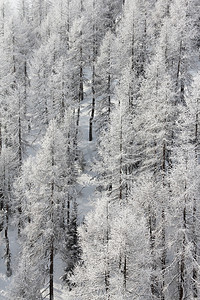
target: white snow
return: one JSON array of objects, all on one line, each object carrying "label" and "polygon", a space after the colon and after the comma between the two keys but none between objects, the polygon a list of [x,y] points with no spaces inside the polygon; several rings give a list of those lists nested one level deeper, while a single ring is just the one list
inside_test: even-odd
[{"label": "white snow", "polygon": [[[7,278],[6,273],[6,269],[4,256],[5,252],[4,232],[3,230],[0,234],[0,300],[10,300],[8,295],[12,281],[12,276]],[[13,275],[16,269],[15,267],[16,263],[16,258],[18,257],[19,253],[19,245],[17,241],[17,229],[10,226],[8,231],[8,235],[10,243],[11,257],[11,266],[13,273]]]}]

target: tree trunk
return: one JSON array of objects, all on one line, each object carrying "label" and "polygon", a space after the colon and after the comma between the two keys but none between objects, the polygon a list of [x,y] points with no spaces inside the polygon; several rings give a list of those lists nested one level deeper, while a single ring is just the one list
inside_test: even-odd
[{"label": "tree trunk", "polygon": [[[3,192],[1,188],[0,193],[0,211],[2,211],[4,206],[4,201]],[[2,152],[2,133],[1,126],[2,126],[0,122],[0,156]],[[3,221],[1,222],[0,223],[0,232],[3,228],[2,227]]]},{"label": "tree trunk", "polygon": [[166,261],[166,247],[165,243],[166,245],[165,236],[165,211],[163,207],[162,212],[162,255],[161,259],[162,269],[162,279],[161,296],[161,300],[164,300],[165,298],[164,292],[165,288],[165,277]]},{"label": "tree trunk", "polygon": [[[21,107],[20,98],[19,101],[19,109],[18,126],[18,144],[19,142],[18,149],[18,156],[19,164],[19,168],[21,168],[22,164],[22,133],[21,116]],[[21,214],[22,212],[21,203],[19,203],[18,210],[19,215],[18,228],[18,235],[20,235],[21,229]]]},{"label": "tree trunk", "polygon": [[[180,262],[180,274],[179,291],[179,300],[183,300],[185,298],[184,294],[185,294],[185,261],[185,257],[186,239],[186,233],[185,233],[187,225],[186,224],[186,198],[185,200],[185,205],[183,209],[183,235],[182,246],[182,250]],[[185,184],[185,191],[186,189],[186,182]]]},{"label": "tree trunk", "polygon": [[0,121],[0,156],[2,152],[3,141],[2,140],[2,125]]},{"label": "tree trunk", "polygon": [[[65,111],[65,82],[63,77],[64,77],[62,74],[62,92],[61,98],[60,111],[60,119],[62,120],[64,119]],[[62,73],[63,75],[64,74],[65,64],[64,66],[64,62],[63,60],[62,69]]]},{"label": "tree trunk", "polygon": [[95,63],[93,60],[93,67],[92,82],[92,93],[93,97],[92,98],[92,103],[91,114],[89,122],[89,141],[92,141],[93,139],[93,122],[95,110],[95,87],[94,89],[95,85],[95,67],[94,63]]},{"label": "tree trunk", "polygon": [[158,285],[157,278],[154,273],[156,270],[155,253],[155,235],[156,221],[155,214],[153,213],[151,208],[149,204],[149,221],[148,219],[149,225],[149,229],[150,245],[150,249],[152,260],[152,266],[151,283],[151,290],[152,298],[154,298],[157,294],[158,296]]},{"label": "tree trunk", "polygon": [[8,207],[8,203],[6,206],[6,222],[5,233],[6,249],[6,273],[7,277],[10,277],[12,275],[11,262],[11,257],[10,246],[8,234],[8,209],[9,211]]},{"label": "tree trunk", "polygon": [[[75,145],[77,145],[77,141],[79,129],[80,113],[80,109],[81,101],[85,100],[84,99],[83,82],[83,69],[82,62],[83,64],[82,51],[82,47],[80,47],[80,64],[79,81],[79,87],[78,104],[76,124],[76,132],[75,141]],[[82,30],[80,34],[82,37]]]},{"label": "tree trunk", "polygon": [[50,251],[50,271],[49,276],[50,274],[49,286],[50,300],[53,300],[54,298],[54,247],[53,242],[52,240]]},{"label": "tree trunk", "polygon": [[[93,122],[95,110],[96,97],[95,92],[95,60],[97,55],[97,51],[96,34],[96,25],[93,25],[93,50],[92,73],[92,101],[91,114],[89,122],[89,141],[92,141],[93,139]],[[95,10],[95,6],[96,6],[95,0],[93,0],[93,11]]]},{"label": "tree trunk", "polygon": [[110,298],[109,290],[110,288],[110,279],[109,262],[109,203],[107,199],[106,216],[107,227],[106,236],[106,261],[105,278],[105,287],[107,298],[105,299],[109,300]]},{"label": "tree trunk", "polygon": [[192,276],[193,282],[193,296],[194,298],[198,298],[198,294],[197,281],[198,274],[197,267],[195,265],[197,261],[197,241],[196,224],[196,199],[194,199],[193,202],[193,257],[194,263]]},{"label": "tree trunk", "polygon": [[123,271],[124,281],[124,289],[126,289],[127,283],[127,257],[125,252],[124,259],[124,267]]},{"label": "tree trunk", "polygon": [[[83,84],[83,62],[82,51],[82,47],[80,47],[80,70],[79,81],[80,79],[79,88],[79,102],[83,101],[84,99]],[[81,31],[81,35],[82,37],[82,33]]]},{"label": "tree trunk", "polygon": [[27,76],[28,78],[27,71],[27,62],[25,59],[24,66],[24,114],[26,117],[27,111],[27,84],[28,86],[27,81]]},{"label": "tree trunk", "polygon": [[[165,300],[164,289],[165,291],[165,278],[166,260],[166,243],[165,238],[166,240],[165,225],[166,220],[165,219],[165,214],[164,203],[162,203],[163,206],[161,218],[162,218],[162,234],[161,232],[162,238],[162,255],[161,259],[162,269],[162,278],[161,295],[161,300]],[[166,144],[164,141],[163,146],[163,150],[162,157],[163,155],[162,162],[163,180],[163,186],[165,186],[165,182],[166,164]]]},{"label": "tree trunk", "polygon": [[122,147],[123,139],[122,124],[122,118],[120,115],[120,126],[121,124],[120,129],[120,150],[119,148],[120,152],[120,156],[119,169],[119,177],[120,175],[119,182],[119,199],[121,203],[123,195],[122,179],[122,159],[123,161],[122,154],[122,149],[123,151]]},{"label": "tree trunk", "polygon": [[[194,298],[198,298],[198,290],[197,285],[198,271],[196,266],[195,265],[197,261],[197,233],[196,229],[197,223],[197,215],[196,217],[197,209],[197,202],[196,198],[194,198],[193,203],[193,231],[192,236],[193,234],[193,258],[194,262],[192,278],[193,280],[193,296]],[[198,118],[199,120],[198,112],[196,113],[195,130],[195,155],[196,163],[198,166]],[[197,111],[198,109],[198,102],[199,102],[197,98]]]},{"label": "tree trunk", "polygon": [[[177,70],[176,86],[178,94],[176,95],[180,97],[180,101],[178,98],[177,101],[179,102],[185,105],[186,105],[185,100],[185,86],[183,78],[181,78],[181,66],[182,60],[183,44],[181,39],[180,44],[180,48],[178,61]],[[179,87],[180,85],[180,91],[178,91]]]},{"label": "tree trunk", "polygon": [[108,122],[110,120],[111,106],[111,76],[109,73],[108,78]]},{"label": "tree trunk", "polygon": [[19,142],[18,149],[19,165],[21,168],[22,162],[22,129],[21,122],[20,109],[19,111],[18,126],[18,144]]},{"label": "tree trunk", "polygon": [[[50,300],[53,300],[54,296],[53,292],[54,292],[54,255],[54,238],[52,235],[50,245],[50,260],[49,277],[49,288]],[[52,226],[54,226],[54,190],[55,186],[54,179],[52,179],[51,188],[51,197],[50,206],[51,204],[50,211],[50,218]],[[51,150],[52,160],[52,170],[55,164],[54,157],[54,145]],[[54,232],[53,233],[54,235]]]},{"label": "tree trunk", "polygon": [[67,206],[67,225],[69,229],[70,221],[70,197],[68,193]]}]

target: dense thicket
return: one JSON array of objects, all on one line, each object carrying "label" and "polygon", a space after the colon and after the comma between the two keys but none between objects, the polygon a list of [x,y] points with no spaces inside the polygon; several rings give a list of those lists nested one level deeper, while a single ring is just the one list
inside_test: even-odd
[{"label": "dense thicket", "polygon": [[[14,272],[10,297],[21,300],[54,299],[55,256],[61,257],[63,263],[62,280],[68,288],[67,298],[77,300],[113,299],[170,300],[199,299],[200,291],[199,257],[200,195],[199,160],[200,152],[199,107],[200,87],[199,62],[200,28],[198,0],[172,0],[58,0],[18,1],[17,11],[13,11],[6,1],[0,0],[0,38],[1,44],[0,93],[0,231],[4,238],[6,273],[9,277]],[[84,224],[78,224],[79,208],[77,204],[79,175],[85,172],[87,161],[82,161],[81,145],[83,137],[80,132],[81,105],[84,101],[88,104],[88,139],[95,147],[92,169],[97,186],[95,195],[87,195],[94,198],[93,209],[85,217]],[[13,266],[10,248],[9,229],[12,222],[17,225],[20,256],[16,270],[12,270]]]}]

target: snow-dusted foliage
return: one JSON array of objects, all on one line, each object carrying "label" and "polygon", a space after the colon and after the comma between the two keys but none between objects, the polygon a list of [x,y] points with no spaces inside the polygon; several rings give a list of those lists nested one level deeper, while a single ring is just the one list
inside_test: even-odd
[{"label": "snow-dusted foliage", "polygon": [[15,4],[10,1],[0,0],[0,55],[1,59],[0,72],[0,281],[0,299],[5,300],[13,299],[20,300],[66,299],[73,300],[134,300],[194,300],[200,298],[199,248],[200,242],[198,230],[200,224],[200,179],[199,174],[200,152],[200,119],[199,115],[200,99],[199,51],[200,39],[199,5],[198,0],[19,0]]}]

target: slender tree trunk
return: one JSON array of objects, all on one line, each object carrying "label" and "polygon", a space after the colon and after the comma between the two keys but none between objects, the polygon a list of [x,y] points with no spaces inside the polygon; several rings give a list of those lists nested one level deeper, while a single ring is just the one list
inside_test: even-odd
[{"label": "slender tree trunk", "polygon": [[120,143],[119,147],[120,153],[119,170],[119,200],[121,203],[123,195],[122,178],[122,164],[123,156],[122,158],[123,142],[123,133],[122,129],[123,131],[122,120],[122,116],[120,116]]},{"label": "slender tree trunk", "polygon": [[18,149],[19,164],[20,168],[22,164],[22,130],[21,117],[21,113],[19,109],[18,125],[18,144],[19,142]]},{"label": "slender tree trunk", "polygon": [[197,263],[197,241],[196,224],[196,200],[194,197],[193,204],[193,257],[194,263],[192,276],[193,282],[193,296],[194,298],[198,298],[198,292],[197,283],[198,273],[197,268],[195,264]]},{"label": "slender tree trunk", "polygon": [[105,278],[105,287],[107,298],[105,299],[109,300],[110,298],[110,292],[109,294],[110,286],[110,278],[109,261],[109,202],[107,199],[106,216],[107,227],[106,236],[106,261]]},{"label": "slender tree trunk", "polygon": [[2,124],[0,121],[0,156],[2,152],[3,143],[2,136]]},{"label": "slender tree trunk", "polygon": [[6,222],[5,233],[6,249],[6,273],[7,277],[10,277],[12,275],[11,262],[11,257],[10,246],[8,234],[8,221],[9,217],[8,214],[9,208],[7,203],[6,208]]},{"label": "slender tree trunk", "polygon": [[165,211],[163,207],[162,212],[162,255],[161,259],[162,269],[162,281],[161,296],[161,300],[165,300],[165,292],[164,294],[165,286],[165,277],[166,261],[166,249],[165,232]]},{"label": "slender tree trunk", "polygon": [[67,223],[69,229],[70,221],[70,197],[68,194],[67,205]]},{"label": "slender tree trunk", "polygon": [[[93,51],[92,68],[92,101],[91,114],[89,122],[89,141],[92,141],[93,139],[93,123],[95,111],[96,98],[95,91],[95,61],[97,54],[97,50],[96,33],[96,26],[94,23],[93,28]],[[93,12],[94,12],[96,5],[96,4],[95,0],[93,0]]]},{"label": "slender tree trunk", "polygon": [[108,116],[107,120],[108,122],[110,121],[111,105],[111,45],[109,41],[108,56],[108,68],[109,72],[107,81],[108,81],[108,88],[107,86],[108,92]]},{"label": "slender tree trunk", "polygon": [[[49,276],[49,288],[50,300],[53,300],[54,298],[54,238],[52,235],[50,245],[50,259]],[[54,191],[55,185],[54,180],[53,178],[51,185],[51,197],[50,206],[51,204],[50,211],[50,218],[52,226],[54,226]],[[52,160],[52,170],[55,164],[54,157],[54,145],[53,145],[51,150]]]},{"label": "slender tree trunk", "polygon": [[[19,98],[19,108],[18,125],[18,156],[19,164],[19,168],[21,168],[22,164],[22,132],[21,115],[21,102]],[[21,231],[21,224],[22,226],[21,218],[22,210],[21,203],[19,203],[18,210],[19,215],[18,228],[18,235],[20,235]],[[20,95],[19,96],[20,98]]]},{"label": "slender tree trunk", "polygon": [[182,40],[180,43],[180,49],[178,61],[177,70],[177,77],[176,75],[177,79],[176,86],[178,87],[180,75],[180,70],[181,62],[182,48]]},{"label": "slender tree trunk", "polygon": [[154,274],[156,270],[155,253],[155,236],[156,220],[155,215],[152,211],[150,204],[149,207],[149,218],[148,222],[149,228],[150,246],[150,249],[152,261],[152,267],[151,284],[151,290],[152,298],[154,298],[158,293],[158,284],[156,275]]},{"label": "slender tree trunk", "polygon": [[[82,47],[80,47],[80,64],[79,81],[79,87],[78,104],[77,114],[76,125],[76,131],[75,144],[77,144],[77,141],[79,129],[80,115],[80,111],[81,101],[85,100],[84,99],[83,81],[83,62],[82,51]],[[80,34],[82,37],[82,30]]]},{"label": "slender tree trunk", "polygon": [[[1,188],[0,193],[0,212],[3,210],[4,204],[3,190]],[[2,126],[0,121],[0,156],[2,152],[2,145],[3,147],[2,140]],[[0,232],[3,228],[2,229],[3,224],[3,219],[1,223],[0,221]]]},{"label": "slender tree trunk", "polygon": [[63,59],[62,70],[62,80],[61,78],[62,84],[62,88],[61,86],[62,90],[61,98],[60,111],[60,119],[62,120],[64,119],[65,111],[65,87],[64,74],[65,64]]},{"label": "slender tree trunk", "polygon": [[0,190],[0,232],[3,230],[4,226],[4,212],[3,207],[4,209],[4,203],[3,192],[4,191]]},{"label": "slender tree trunk", "polygon": [[91,114],[89,122],[89,141],[92,141],[93,139],[93,122],[95,110],[95,96],[96,98],[95,93],[95,67],[94,63],[95,63],[93,59],[93,65],[92,82],[92,103]]},{"label": "slender tree trunk", "polygon": [[[184,80],[185,79],[181,78],[181,66],[182,60],[183,44],[181,39],[180,44],[179,56],[178,60],[176,82],[176,86],[178,94],[176,95],[180,97],[180,101],[178,98],[177,101],[180,102],[185,105],[185,87]],[[180,91],[178,91],[178,90],[180,86]]]},{"label": "slender tree trunk", "polygon": [[[79,102],[83,101],[84,99],[83,83],[83,60],[82,47],[80,47],[80,76],[79,91]],[[82,37],[82,33],[81,31],[81,35]]]},{"label": "slender tree trunk", "polygon": [[134,30],[135,26],[134,25],[134,21],[133,21],[132,36],[131,51],[131,68],[133,72],[134,68],[134,63],[135,65],[134,58],[134,54],[135,40],[135,34]]},{"label": "slender tree trunk", "polygon": [[[13,48],[13,53],[12,57],[13,63],[13,74],[17,73],[16,72],[16,66],[15,51],[15,42],[14,31],[13,34],[12,38]],[[14,84],[13,88],[14,87],[15,88],[15,83],[16,85],[15,79],[13,84]],[[12,25],[14,28],[13,22]]]},{"label": "slender tree trunk", "polygon": [[[166,237],[165,226],[166,228],[165,212],[164,203],[161,204],[163,205],[161,217],[162,219],[162,234],[161,232],[162,238],[162,254],[161,258],[162,270],[162,278],[161,295],[161,300],[165,300],[164,289],[165,291],[165,278],[166,260]],[[162,162],[163,180],[163,186],[165,186],[165,182],[166,164],[166,144],[164,141],[163,146],[163,152],[162,157],[163,155]]]},{"label": "slender tree trunk", "polygon": [[50,253],[50,274],[49,272],[50,277],[49,286],[50,300],[53,300],[54,298],[54,245],[52,240],[51,244]]},{"label": "slender tree trunk", "polygon": [[[197,285],[198,271],[196,266],[195,265],[197,262],[197,221],[197,201],[195,197],[194,196],[193,205],[193,235],[193,258],[194,262],[192,278],[193,280],[193,296],[194,298],[198,298],[198,290]],[[195,155],[196,163],[198,166],[198,118],[199,120],[198,112],[196,113],[195,128]],[[199,102],[197,98],[197,111],[198,109],[198,102]]]},{"label": "slender tree trunk", "polygon": [[109,73],[108,78],[108,122],[110,120],[111,106],[111,76]]},{"label": "slender tree trunk", "polygon": [[[179,291],[179,300],[183,300],[184,298],[184,293],[185,277],[185,242],[186,244],[185,237],[185,232],[184,234],[182,244],[182,251],[180,263],[180,274]],[[185,207],[184,210],[183,215],[185,215]]]},{"label": "slender tree trunk", "polygon": [[[183,234],[182,247],[182,251],[180,261],[180,274],[179,291],[179,300],[184,300],[185,296],[184,293],[185,295],[185,258],[186,240],[186,230],[187,226],[186,217],[186,197],[185,200],[183,211]],[[185,182],[185,189],[185,191],[187,187]]]},{"label": "slender tree trunk", "polygon": [[[44,110],[45,108],[44,114],[45,112],[45,124],[48,125],[49,124],[48,117],[48,106],[46,96],[45,98],[45,104],[44,102],[45,107]],[[45,92],[46,94],[46,91]]]},{"label": "slender tree trunk", "polygon": [[70,0],[67,0],[67,11],[68,9],[67,14],[67,49],[68,51],[70,47],[69,46],[69,40],[70,26]]},{"label": "slender tree trunk", "polygon": [[28,75],[27,74],[27,62],[25,59],[24,66],[24,115],[28,114],[27,113],[26,109],[27,103],[27,89],[28,85],[27,80]]},{"label": "slender tree trunk", "polygon": [[124,281],[123,279],[124,283],[124,289],[126,289],[127,283],[127,256],[125,252],[124,257],[124,266],[123,271]]}]

